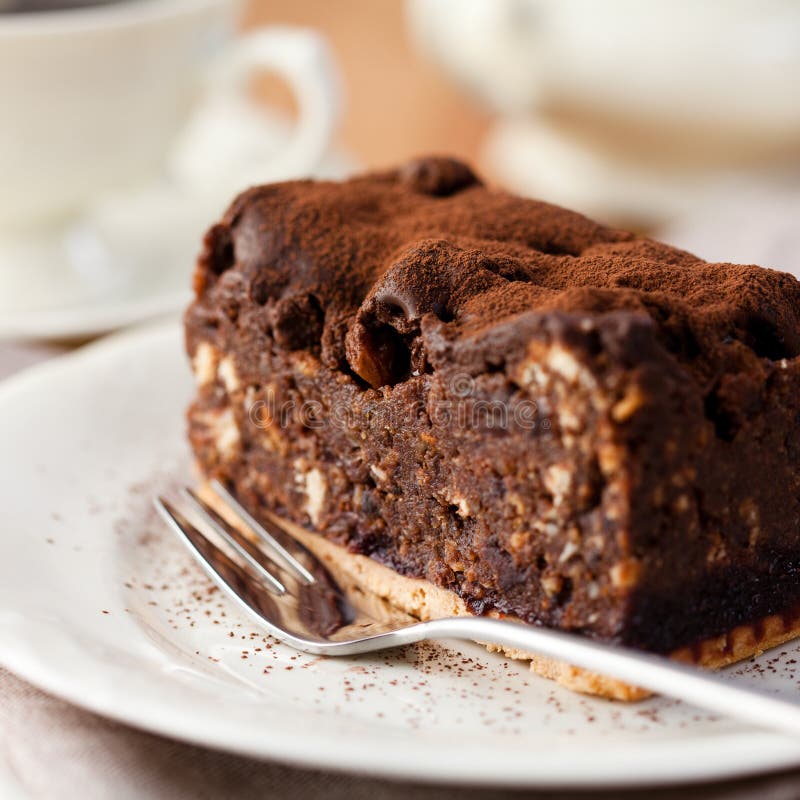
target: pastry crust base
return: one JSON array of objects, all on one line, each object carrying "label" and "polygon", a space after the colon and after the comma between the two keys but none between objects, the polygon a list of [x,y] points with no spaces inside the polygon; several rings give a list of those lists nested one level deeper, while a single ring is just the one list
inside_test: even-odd
[{"label": "pastry crust base", "polygon": [[[472,615],[462,599],[455,593],[424,580],[403,576],[367,556],[351,553],[347,549],[280,517],[272,516],[274,520],[340,577],[344,575],[358,588],[377,597],[423,621],[450,616]],[[673,652],[671,657],[679,661],[713,669],[718,669],[773,648],[800,635],[800,618],[775,615],[763,619],[754,624],[738,626],[725,634]],[[531,671],[574,691],[620,701],[637,701],[653,695],[650,691],[550,658],[502,646],[484,643],[489,651],[502,653],[510,658],[529,661]],[[200,491],[211,504],[216,499],[212,492]]]}]

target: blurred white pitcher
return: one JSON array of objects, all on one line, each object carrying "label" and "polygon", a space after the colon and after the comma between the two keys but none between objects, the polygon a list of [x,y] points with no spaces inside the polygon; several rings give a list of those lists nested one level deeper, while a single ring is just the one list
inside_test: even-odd
[{"label": "blurred white pitcher", "polygon": [[407,0],[409,25],[418,45],[499,116],[487,138],[483,161],[492,176],[518,192],[536,195],[622,224],[653,225],[697,207],[709,207],[735,183],[777,183],[788,168],[800,166],[800,4],[795,0],[462,0]]},{"label": "blurred white pitcher", "polygon": [[725,127],[717,133],[767,147],[794,142],[800,134],[798,79],[800,72],[800,4],[793,0],[609,0],[600,3],[595,0],[408,0],[409,23],[418,43],[457,77],[502,113],[516,115],[544,108],[629,119],[646,117],[655,125],[669,125],[670,132]]},{"label": "blurred white pitcher", "polygon": [[[288,28],[264,28],[233,39],[238,4],[230,0],[119,0],[99,6],[32,13],[0,12],[0,108],[4,109],[0,132],[0,237],[59,224],[106,190],[118,190],[143,183],[162,172],[169,150],[204,94],[243,96],[247,79],[256,70],[278,73],[295,93],[300,114],[294,130],[281,149],[251,171],[253,182],[291,177],[313,171],[329,147],[339,112],[337,72],[322,38],[310,31]],[[201,91],[201,78],[210,71],[212,78]]]}]

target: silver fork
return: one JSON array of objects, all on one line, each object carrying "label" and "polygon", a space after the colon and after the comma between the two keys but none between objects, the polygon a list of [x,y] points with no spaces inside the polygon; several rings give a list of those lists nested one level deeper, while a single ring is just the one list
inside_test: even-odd
[{"label": "silver fork", "polygon": [[526,624],[473,616],[453,617],[421,622],[352,586],[344,574],[336,575],[275,522],[255,520],[219,481],[208,484],[214,496],[213,507],[191,489],[182,489],[177,504],[161,496],[154,499],[155,508],[173,531],[178,534],[205,571],[230,598],[253,617],[274,637],[304,652],[329,656],[345,656],[376,651],[430,639],[454,639],[496,644],[552,658],[712,711],[769,729],[800,736],[800,705],[733,682],[728,678],[660,656],[597,642],[585,637]]}]

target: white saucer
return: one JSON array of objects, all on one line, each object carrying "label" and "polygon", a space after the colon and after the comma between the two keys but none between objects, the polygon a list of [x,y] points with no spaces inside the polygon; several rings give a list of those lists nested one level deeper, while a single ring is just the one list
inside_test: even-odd
[{"label": "white saucer", "polygon": [[[86,338],[168,314],[178,314],[189,301],[192,269],[205,231],[218,219],[238,192],[250,185],[277,179],[276,175],[265,171],[264,164],[275,164],[292,134],[292,125],[269,110],[230,100],[224,106],[202,107],[174,147],[163,176],[143,180],[141,184],[99,197],[76,217],[47,229],[0,235],[0,339],[69,339]],[[309,170],[312,177],[338,180],[354,170],[354,161],[344,152],[334,149]]]},{"label": "white saucer", "polygon": [[[662,699],[627,705],[575,695],[476,645],[426,644],[386,654],[329,660],[299,654],[265,636],[218,593],[151,512],[151,495],[190,480],[183,414],[193,390],[183,354],[179,327],[171,324],[122,334],[28,371],[0,385],[0,486],[5,487],[0,515],[0,663],[41,688],[98,713],[163,735],[260,758],[409,779],[517,786],[600,787],[716,779],[800,764],[798,743]],[[790,644],[738,669],[737,680],[750,681],[788,697],[796,697],[798,644]]]},{"label": "white saucer", "polygon": [[206,224],[220,213],[220,209],[193,208],[186,200],[182,191],[160,181],[104,200],[79,218],[52,229],[0,237],[0,339],[72,339],[92,336],[165,314],[178,312],[188,302],[192,267]]},{"label": "white saucer", "polygon": [[66,341],[84,339],[160,317],[176,316],[189,302],[190,292],[184,289],[176,291],[163,291],[138,297],[122,298],[112,301],[91,302],[62,308],[36,310],[14,313],[5,313],[0,316],[0,340],[62,340]]}]

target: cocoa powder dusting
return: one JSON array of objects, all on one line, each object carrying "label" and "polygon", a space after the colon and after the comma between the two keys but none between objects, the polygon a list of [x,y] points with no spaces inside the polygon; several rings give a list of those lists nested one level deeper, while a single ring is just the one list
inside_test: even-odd
[{"label": "cocoa powder dusting", "polygon": [[207,300],[232,319],[250,303],[263,308],[263,322],[285,348],[317,351],[326,366],[353,372],[370,386],[398,383],[432,357],[420,343],[420,330],[441,331],[444,338],[468,347],[503,322],[524,314],[553,312],[593,315],[621,312],[652,324],[657,341],[701,384],[722,427],[736,425],[745,408],[759,402],[751,381],[734,376],[770,369],[761,362],[793,358],[800,353],[800,283],[790,275],[753,266],[710,263],[673,247],[597,224],[576,213],[486,187],[465,165],[448,158],[425,158],[393,170],[340,183],[300,181],[254,188],[238,197],[222,222],[209,231],[194,283],[198,294],[211,290]]}]

